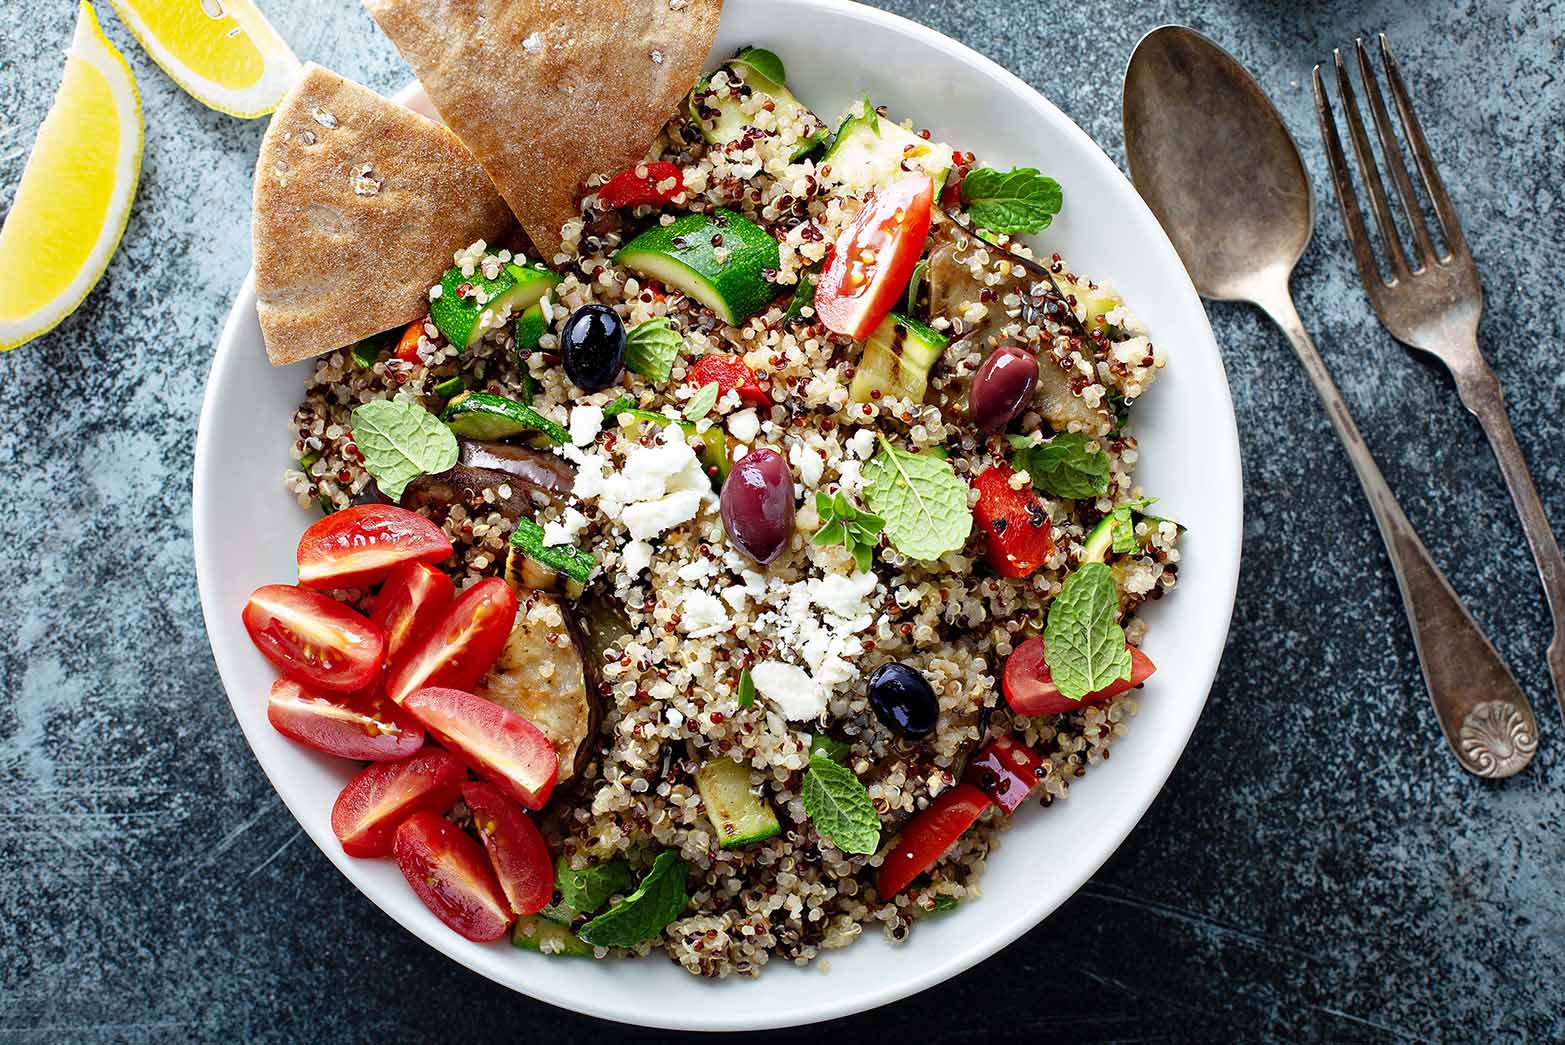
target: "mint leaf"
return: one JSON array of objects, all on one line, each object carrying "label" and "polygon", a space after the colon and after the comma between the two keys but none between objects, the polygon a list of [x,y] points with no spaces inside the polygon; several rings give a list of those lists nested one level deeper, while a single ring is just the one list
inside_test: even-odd
[{"label": "mint leaf", "polygon": [[577,935],[588,944],[607,947],[631,947],[654,937],[681,915],[689,901],[686,888],[687,868],[671,849],[659,854],[636,890],[602,914],[583,924]]},{"label": "mint leaf", "polygon": [[1101,562],[1082,565],[1069,576],[1050,606],[1044,632],[1045,658],[1054,685],[1068,698],[1078,700],[1113,683],[1130,677],[1132,663],[1123,630],[1117,621],[1118,595],[1111,569]]},{"label": "mint leaf", "polygon": [[842,492],[833,495],[817,490],[816,497],[817,511],[823,524],[811,540],[817,546],[843,544],[853,557],[857,572],[865,572],[870,568],[874,549],[878,544],[879,535],[885,526],[885,520],[878,516],[855,508]]},{"label": "mint leaf", "polygon": [[753,706],[756,696],[756,689],[749,668],[742,669],[738,685],[737,701],[738,707],[745,708]]},{"label": "mint leaf", "polygon": [[[774,53],[766,49],[754,47],[746,47],[738,53],[733,60],[733,64],[747,67],[746,81],[763,90],[769,87],[776,89],[785,85],[785,68],[780,58]],[[758,83],[754,82],[757,77],[763,82]]]},{"label": "mint leaf", "polygon": [[840,763],[844,762],[852,750],[850,746],[826,734],[813,734],[810,739],[809,750],[809,755],[811,759],[819,757]]},{"label": "mint leaf", "polygon": [[625,860],[617,860],[577,870],[571,868],[569,858],[562,854],[557,860],[555,874],[556,888],[561,894],[563,904],[577,914],[590,916],[598,911],[615,894],[628,892],[634,886],[634,875]]},{"label": "mint leaf", "polygon": [[1096,497],[1107,491],[1110,478],[1110,459],[1104,451],[1088,451],[1089,437],[1076,433],[1065,432],[1055,435],[1049,442],[1036,446],[1025,436],[1011,436],[1013,468],[1027,472],[1034,487],[1061,498],[1080,499]]},{"label": "mint leaf", "polygon": [[381,493],[394,500],[399,499],[408,483],[419,476],[447,471],[458,462],[458,446],[456,437],[447,426],[417,403],[409,400],[382,400],[365,403],[352,411],[351,424],[354,441],[363,455],[364,467],[376,481]]},{"label": "mint leaf", "polygon": [[1062,191],[1058,182],[1033,168],[1018,168],[1004,173],[984,166],[969,171],[961,183],[961,198],[973,223],[992,232],[1013,234],[1038,232],[1046,228],[1062,207]]},{"label": "mint leaf", "polygon": [[655,385],[660,385],[668,380],[673,365],[683,344],[682,336],[674,330],[666,317],[659,317],[639,324],[626,335],[624,365],[627,369],[645,376]]},{"label": "mint leaf", "polygon": [[882,448],[863,470],[865,485],[864,496],[867,508],[884,520],[884,529],[892,545],[910,558],[930,561],[964,546],[972,527],[972,515],[967,503],[967,486],[954,472],[949,462],[933,452],[913,453],[897,449],[880,436]]},{"label": "mint leaf", "polygon": [[683,412],[684,419],[695,422],[706,416],[715,406],[719,397],[719,385],[715,380],[702,386],[692,395]]},{"label": "mint leaf", "polygon": [[845,853],[873,854],[879,846],[880,821],[866,788],[851,769],[821,754],[812,753],[800,793],[806,812],[820,834]]}]

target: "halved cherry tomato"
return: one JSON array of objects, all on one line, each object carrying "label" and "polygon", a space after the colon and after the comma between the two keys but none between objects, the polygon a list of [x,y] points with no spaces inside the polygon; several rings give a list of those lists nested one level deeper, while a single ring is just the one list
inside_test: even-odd
[{"label": "halved cherry tomato", "polygon": [[391,852],[393,837],[398,826],[412,814],[422,811],[445,813],[456,801],[467,775],[462,763],[448,752],[428,746],[416,754],[400,761],[374,763],[353,777],[338,796],[331,810],[331,827],[348,855],[356,857],[380,857]]},{"label": "halved cherry tomato", "polygon": [[424,745],[423,727],[400,712],[393,703],[367,690],[352,695],[308,689],[292,679],[282,678],[273,683],[268,700],[268,719],[280,733],[306,746],[327,754],[363,761],[399,760],[417,752]]},{"label": "halved cherry tomato", "polygon": [[349,692],[363,688],[375,678],[384,660],[385,640],[379,629],[364,617],[326,595],[297,586],[276,584],[263,586],[254,592],[241,613],[244,624],[256,647],[286,675],[322,688],[338,692]]},{"label": "halved cherry tomato", "polygon": [[387,504],[360,504],[337,511],[313,523],[300,538],[296,553],[300,584],[320,590],[365,587],[380,580],[406,562],[434,563],[450,557],[454,546],[441,528],[427,518],[400,507]]},{"label": "halved cherry tomato", "polygon": [[391,667],[386,682],[386,693],[399,704],[414,690],[430,685],[470,690],[495,663],[511,631],[517,611],[517,597],[504,580],[493,576],[478,582],[462,594],[433,628],[412,643]]},{"label": "halved cherry tomato", "polygon": [[515,919],[481,847],[452,822],[433,812],[419,812],[404,821],[396,831],[392,851],[400,870],[422,903],[446,925],[468,939],[481,943],[501,939]]},{"label": "halved cherry tomato", "polygon": [[937,796],[928,807],[914,816],[887,853],[879,871],[877,890],[882,901],[889,900],[942,857],[965,831],[974,823],[990,803],[990,797],[972,784],[960,783]]},{"label": "halved cherry tomato", "polygon": [[814,308],[828,330],[853,338],[867,337],[901,298],[928,236],[934,192],[932,179],[926,175],[909,175],[880,190],[867,200],[852,224],[837,239],[818,280]]},{"label": "halved cherry tomato", "polygon": [[[639,164],[615,176],[597,190],[598,200],[608,208],[621,208],[644,204],[659,205],[670,203],[685,190],[681,169],[674,162],[657,161]],[[661,188],[659,183],[665,183],[673,178],[672,187]]]},{"label": "halved cherry tomato", "polygon": [[554,889],[555,876],[547,845],[533,821],[495,786],[480,781],[470,781],[462,787],[462,798],[473,814],[474,823],[512,910],[519,915],[533,915],[551,902]]},{"label": "halved cherry tomato", "polygon": [[1033,749],[1009,736],[1001,735],[985,744],[975,755],[964,772],[963,781],[979,788],[998,806],[1007,813],[1014,812],[1026,799],[1042,778],[1043,760]]},{"label": "halved cherry tomato", "polygon": [[419,340],[423,333],[424,320],[419,320],[409,324],[401,334],[393,354],[398,359],[411,364],[417,365],[422,362],[418,353]]},{"label": "halved cherry tomato", "polygon": [[736,391],[743,401],[762,407],[771,406],[771,401],[766,391],[762,389],[754,372],[738,355],[719,353],[708,353],[697,360],[688,372],[687,383],[695,387],[699,387],[715,382],[718,386],[719,399],[730,391]]},{"label": "halved cherry tomato", "polygon": [[1115,681],[1105,688],[1088,694],[1079,700],[1074,700],[1062,694],[1054,684],[1044,656],[1045,644],[1042,636],[1033,636],[1015,648],[1004,665],[1002,683],[1007,702],[1016,714],[1031,716],[1062,713],[1101,703],[1142,683],[1156,670],[1152,661],[1137,647],[1127,643],[1132,662],[1130,679]]},{"label": "halved cherry tomato", "polygon": [[387,579],[376,597],[370,619],[381,628],[386,640],[386,659],[391,661],[443,617],[455,596],[454,584],[447,574],[425,563],[415,562],[398,567]]},{"label": "halved cherry tomato", "polygon": [[545,735],[527,719],[484,698],[455,688],[421,688],[404,698],[401,707],[421,722],[444,746],[459,757],[474,772],[529,809],[539,810],[547,801],[557,778],[559,759],[556,750]]},{"label": "halved cherry tomato", "polygon": [[987,538],[986,559],[995,572],[1006,577],[1025,577],[1036,571],[1054,552],[1051,523],[1042,502],[1030,486],[1018,490],[1011,486],[1013,471],[1008,465],[990,466],[971,481],[979,496],[973,510],[979,529]]}]

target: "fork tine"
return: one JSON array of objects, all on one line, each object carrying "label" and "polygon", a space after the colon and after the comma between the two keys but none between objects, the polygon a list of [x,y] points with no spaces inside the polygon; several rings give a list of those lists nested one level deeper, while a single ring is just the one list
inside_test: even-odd
[{"label": "fork tine", "polygon": [[1377,289],[1386,285],[1377,267],[1348,165],[1339,137],[1319,65],[1313,70],[1313,85],[1318,119],[1328,158],[1328,162],[1348,239],[1363,280],[1373,299]]},{"label": "fork tine", "polygon": [[1333,49],[1333,55],[1339,95],[1357,160],[1360,178],[1368,194],[1373,212],[1389,255],[1394,279],[1399,280],[1408,276],[1408,266],[1390,207],[1388,198],[1375,161],[1375,157],[1362,122],[1356,98],[1340,49]]},{"label": "fork tine", "polygon": [[1397,63],[1392,53],[1386,33],[1379,33],[1379,45],[1389,85],[1405,135],[1426,191],[1434,205],[1448,250],[1445,261],[1452,255],[1470,256],[1464,233],[1453,205],[1437,170],[1420,124],[1415,114]]},{"label": "fork tine", "polygon": [[1361,39],[1354,39],[1361,84],[1367,97],[1386,167],[1395,186],[1414,239],[1417,268],[1421,269],[1437,256],[1417,197],[1415,193],[1396,138],[1391,128],[1389,114],[1374,73],[1370,66],[1367,51]]}]

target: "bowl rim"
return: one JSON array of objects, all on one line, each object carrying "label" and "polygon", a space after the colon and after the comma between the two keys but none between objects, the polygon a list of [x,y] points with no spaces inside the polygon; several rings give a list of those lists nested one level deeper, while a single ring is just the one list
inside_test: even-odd
[{"label": "bowl rim", "polygon": [[[731,8],[779,2],[807,10],[848,11],[878,32],[889,31],[908,36],[987,76],[1013,95],[1053,130],[1071,138],[1101,178],[1124,181],[1132,205],[1149,229],[1147,248],[1161,251],[1184,280],[1170,292],[1196,302],[1194,334],[1211,353],[1220,383],[1227,424],[1219,426],[1220,443],[1211,449],[1234,512],[1232,561],[1203,560],[1202,569],[1212,573],[1222,600],[1211,611],[1222,615],[1219,635],[1188,680],[1199,694],[1178,726],[1140,767],[1147,784],[1114,831],[1097,837],[1096,851],[1078,864],[1058,902],[1042,902],[1013,919],[1000,931],[974,937],[919,973],[871,992],[826,999],[801,999],[798,1012],[782,1018],[753,1018],[740,1014],[697,1012],[629,1013],[615,1010],[612,997],[569,996],[545,986],[500,977],[471,951],[455,946],[459,938],[441,925],[405,919],[361,881],[330,831],[315,831],[278,784],[276,768],[261,757],[239,718],[242,732],[273,789],[317,847],[361,894],[398,924],[447,957],[502,986],[559,1007],[614,1022],[661,1029],[704,1032],[765,1030],[816,1023],[873,1009],[935,986],[992,956],[1041,923],[1095,874],[1142,820],[1186,748],[1208,698],[1226,642],[1236,594],[1242,553],[1236,538],[1243,533],[1243,480],[1236,420],[1226,372],[1203,306],[1172,244],[1122,171],[1087,133],[1040,92],[1003,67],[964,44],[905,17],[849,0],[728,0]],[[199,600],[213,655],[232,711],[238,716],[234,667],[219,649],[220,620],[212,593],[211,555],[220,542],[205,511],[204,479],[216,465],[211,448],[214,418],[222,411],[216,399],[256,310],[253,269],[239,288],[221,331],[203,395],[192,470],[192,542]],[[419,85],[412,80],[392,96],[418,108]],[[768,968],[760,978],[779,974]]]}]

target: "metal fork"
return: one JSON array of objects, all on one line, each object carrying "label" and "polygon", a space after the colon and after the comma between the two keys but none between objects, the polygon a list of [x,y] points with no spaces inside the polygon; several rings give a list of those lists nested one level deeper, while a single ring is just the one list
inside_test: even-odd
[{"label": "metal fork", "polygon": [[[1333,52],[1338,90],[1361,176],[1385,247],[1390,279],[1381,276],[1318,64],[1312,74],[1317,113],[1346,230],[1364,286],[1381,322],[1398,341],[1437,357],[1453,375],[1460,400],[1479,421],[1497,457],[1537,567],[1555,629],[1546,657],[1560,711],[1565,716],[1565,564],[1504,408],[1502,388],[1479,349],[1476,336],[1482,305],[1482,291],[1478,273],[1453,205],[1438,172],[1384,32],[1377,41],[1399,121],[1447,248],[1443,254],[1435,248],[1363,41],[1355,40],[1356,61],[1384,162],[1397,193],[1414,248],[1411,260],[1406,256],[1340,48]],[[1503,713],[1490,726],[1507,731]]]}]

